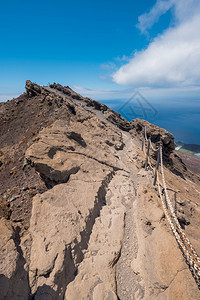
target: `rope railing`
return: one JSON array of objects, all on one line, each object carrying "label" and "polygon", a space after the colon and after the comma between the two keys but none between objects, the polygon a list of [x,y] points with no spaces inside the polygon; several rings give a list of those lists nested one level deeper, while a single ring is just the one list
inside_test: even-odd
[{"label": "rope railing", "polygon": [[158,148],[154,148],[152,144],[151,140],[150,138],[150,143],[151,149],[155,152],[159,151],[159,146]]},{"label": "rope railing", "polygon": [[[157,152],[159,149],[159,147],[155,148],[154,147],[152,144],[151,137],[150,139],[150,146],[153,151]],[[148,141],[146,129],[146,125],[145,127],[144,132],[144,144],[146,140],[147,141]]]},{"label": "rope railing", "polygon": [[[154,176],[154,180],[153,185],[156,185],[157,181],[158,190],[162,205],[164,213],[173,233],[180,248],[186,260],[187,264],[188,264],[197,283],[200,289],[200,258],[191,243],[189,239],[187,238],[185,233],[181,227],[175,212],[169,196],[164,174],[163,157],[162,143],[160,140],[158,148],[154,148],[151,141],[151,138],[147,138],[146,125],[144,131],[143,145],[142,147],[146,156],[145,165],[146,171],[148,162],[150,167],[153,171],[153,168],[150,162],[149,151],[150,147],[155,152],[157,152],[157,162],[155,167]],[[164,200],[161,191],[161,186],[158,173],[159,165],[160,167],[164,193],[166,202]],[[147,153],[146,150],[146,144],[147,140],[148,142]]]}]

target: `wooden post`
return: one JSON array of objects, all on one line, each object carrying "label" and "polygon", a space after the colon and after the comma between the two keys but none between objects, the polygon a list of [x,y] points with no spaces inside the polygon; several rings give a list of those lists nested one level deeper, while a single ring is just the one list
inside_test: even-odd
[{"label": "wooden post", "polygon": [[175,204],[174,211],[176,215],[177,213],[177,206],[176,195],[177,193],[176,190],[174,196]]},{"label": "wooden post", "polygon": [[145,170],[147,170],[148,162],[149,153],[150,149],[150,139],[148,139],[148,145],[146,157],[145,166]]},{"label": "wooden post", "polygon": [[157,178],[157,174],[160,162],[160,149],[158,152],[157,159],[156,168],[155,169],[155,173],[153,185],[155,186],[156,184]]},{"label": "wooden post", "polygon": [[165,199],[165,204],[167,209],[168,209],[168,205],[165,192],[164,191]]},{"label": "wooden post", "polygon": [[145,125],[144,130],[144,136],[145,142],[147,140],[146,127]]},{"label": "wooden post", "polygon": [[143,135],[142,146],[142,152],[144,150],[145,138],[145,130],[146,126],[145,126]]}]

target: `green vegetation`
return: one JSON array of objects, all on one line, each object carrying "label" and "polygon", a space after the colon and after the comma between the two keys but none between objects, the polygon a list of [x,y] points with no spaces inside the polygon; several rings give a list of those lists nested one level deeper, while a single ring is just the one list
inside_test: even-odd
[{"label": "green vegetation", "polygon": [[176,147],[181,147],[178,149],[177,150],[183,153],[194,155],[198,153],[200,153],[200,145],[196,144],[184,144],[181,142],[177,142],[176,145]]},{"label": "green vegetation", "polygon": [[180,152],[189,154],[193,155],[197,152],[195,152],[182,148],[179,149]]}]

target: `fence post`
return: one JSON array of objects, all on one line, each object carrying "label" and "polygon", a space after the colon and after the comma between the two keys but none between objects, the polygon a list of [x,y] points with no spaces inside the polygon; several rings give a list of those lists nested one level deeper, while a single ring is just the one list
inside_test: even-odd
[{"label": "fence post", "polygon": [[148,160],[150,148],[150,137],[148,140],[148,145],[146,157],[145,166],[145,170],[147,170]]},{"label": "fence post", "polygon": [[144,139],[147,140],[146,127],[145,125],[144,130]]},{"label": "fence post", "polygon": [[146,125],[144,128],[143,138],[142,143],[142,152],[144,150],[145,136],[145,131]]},{"label": "fence post", "polygon": [[176,216],[177,213],[177,205],[176,196],[177,192],[175,191],[174,197],[175,203],[174,210]]},{"label": "fence post", "polygon": [[160,162],[160,149],[158,152],[157,159],[156,168],[155,169],[155,173],[153,185],[155,186],[156,184],[157,178],[157,174]]}]

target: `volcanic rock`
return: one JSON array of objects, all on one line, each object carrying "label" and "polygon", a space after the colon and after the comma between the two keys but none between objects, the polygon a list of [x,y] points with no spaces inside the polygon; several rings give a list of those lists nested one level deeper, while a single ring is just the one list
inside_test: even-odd
[{"label": "volcanic rock", "polygon": [[163,146],[165,167],[164,172],[170,198],[182,226],[197,252],[200,253],[199,233],[200,202],[199,198],[200,190],[199,177],[188,171],[182,160],[173,153],[174,145],[174,135],[145,121],[137,119],[129,123],[118,114],[106,106],[76,93],[71,88],[55,84],[45,87],[26,81],[26,92],[17,99],[0,104],[1,152],[0,237],[0,299],[75,299],[122,299],[200,299],[198,281],[190,271],[171,231],[168,221],[164,214],[157,186],[153,186],[153,173],[151,168],[156,165],[156,155],[151,148],[148,170],[144,170],[145,154],[141,149],[145,125],[147,130],[147,137],[151,137],[154,148],[161,139]]}]

